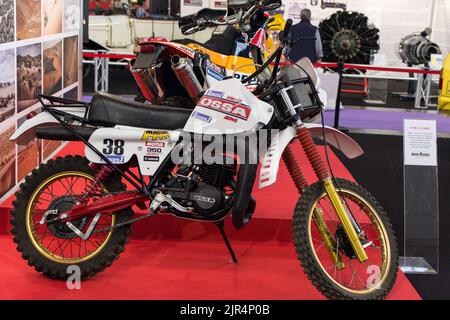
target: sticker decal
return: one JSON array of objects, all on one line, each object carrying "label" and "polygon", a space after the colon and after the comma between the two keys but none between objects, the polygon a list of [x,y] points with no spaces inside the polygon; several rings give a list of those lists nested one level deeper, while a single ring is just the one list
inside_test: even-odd
[{"label": "sticker decal", "polygon": [[192,117],[201,121],[209,123],[211,122],[212,117],[202,113],[198,112],[199,111],[194,111],[192,115]]},{"label": "sticker decal", "polygon": [[164,148],[165,146],[165,142],[157,141],[145,141],[145,146],[148,147]]},{"label": "sticker decal", "polygon": [[116,139],[117,140],[109,139],[104,139],[103,142],[104,146],[105,146],[102,151],[104,155],[123,155],[124,153],[124,147],[125,143],[124,140]]},{"label": "sticker decal", "polygon": [[161,150],[163,149],[159,148],[148,147],[147,150],[146,149],[148,155],[153,155],[157,154],[156,155],[161,153],[163,151]]},{"label": "sticker decal", "polygon": [[223,79],[223,75],[220,73],[210,68],[206,68],[207,70],[207,74],[213,78],[219,81],[222,81]]},{"label": "sticker decal", "polygon": [[113,163],[123,163],[124,161],[124,156],[116,155],[108,155],[105,157]]},{"label": "sticker decal", "polygon": [[141,140],[145,141],[150,140],[166,140],[170,139],[170,135],[169,132],[165,131],[159,131],[149,130],[145,130],[141,138]]},{"label": "sticker decal", "polygon": [[225,114],[247,121],[250,115],[251,111],[250,107],[241,103],[237,103],[232,101],[227,100],[208,96],[203,96],[200,100],[197,105],[198,106],[203,107],[224,113]]},{"label": "sticker decal", "polygon": [[144,156],[144,161],[151,162],[159,162],[159,158],[160,160],[159,156]]},{"label": "sticker decal", "polygon": [[235,122],[233,123],[237,123],[238,119],[228,115],[227,114],[224,118],[225,120]]},{"label": "sticker decal", "polygon": [[223,97],[225,93],[221,91],[212,90],[208,90],[205,94],[207,96],[219,98],[222,98]]}]

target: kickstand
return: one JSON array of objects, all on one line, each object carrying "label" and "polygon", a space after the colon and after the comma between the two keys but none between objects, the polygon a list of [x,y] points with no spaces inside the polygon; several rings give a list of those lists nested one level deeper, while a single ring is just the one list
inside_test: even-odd
[{"label": "kickstand", "polygon": [[230,255],[232,259],[232,262],[236,264],[238,261],[236,257],[232,247],[228,238],[225,232],[224,225],[224,221],[222,220],[220,221],[215,223],[219,230],[225,243]]}]

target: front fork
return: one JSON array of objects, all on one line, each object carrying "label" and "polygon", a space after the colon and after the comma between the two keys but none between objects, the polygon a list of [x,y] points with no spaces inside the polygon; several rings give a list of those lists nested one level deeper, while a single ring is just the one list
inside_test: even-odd
[{"label": "front fork", "polygon": [[[297,136],[300,141],[303,148],[308,159],[311,164],[318,179],[323,182],[327,194],[335,210],[342,225],[346,235],[359,261],[364,262],[368,260],[367,254],[360,239],[362,234],[360,229],[353,217],[348,211],[341,197],[338,192],[318,150],[307,128],[300,124],[297,128]],[[344,266],[340,258],[339,253],[334,251],[335,245],[334,240],[324,221],[322,214],[318,208],[314,208],[314,215],[317,227],[328,248],[329,253],[338,268],[343,268]],[[301,173],[301,170],[295,160],[289,145],[283,154],[283,158],[290,174],[297,188],[300,192],[307,186],[306,181]]]}]

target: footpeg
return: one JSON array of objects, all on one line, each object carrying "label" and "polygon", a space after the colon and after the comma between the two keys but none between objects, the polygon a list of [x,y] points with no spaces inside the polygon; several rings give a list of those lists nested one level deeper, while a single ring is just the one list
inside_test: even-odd
[{"label": "footpeg", "polygon": [[99,214],[98,212],[94,217],[85,234],[69,221],[66,222],[67,227],[68,227],[76,234],[81,238],[84,240],[88,240],[91,235],[101,216],[100,212]]},{"label": "footpeg", "polygon": [[171,195],[166,195],[161,192],[158,192],[151,203],[149,207],[150,212],[154,213],[163,202],[167,203],[176,209],[182,212],[191,212],[189,209],[179,204],[179,203],[172,199]]}]

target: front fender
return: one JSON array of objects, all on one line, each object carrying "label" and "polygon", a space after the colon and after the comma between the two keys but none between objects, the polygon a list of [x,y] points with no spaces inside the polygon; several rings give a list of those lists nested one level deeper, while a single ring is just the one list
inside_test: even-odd
[{"label": "front fender", "polygon": [[[14,133],[9,139],[20,145],[25,145],[29,143],[32,139],[36,137],[36,129],[42,126],[48,126],[53,124],[58,125],[59,123],[49,112],[44,111],[31,118],[25,121]],[[85,112],[86,108],[77,108],[75,107],[70,109],[68,112],[68,108],[53,108],[56,109],[60,109],[69,113],[80,117],[84,117]]]},{"label": "front fender", "polygon": [[[272,136],[272,141],[263,158],[261,165],[259,183],[259,188],[261,189],[271,185],[276,182],[278,170],[283,153],[288,144],[296,137],[296,131],[294,127],[289,127]],[[364,152],[360,145],[349,136],[331,127],[325,126],[325,133],[327,143],[338,149],[346,156],[351,159],[361,156]],[[317,139],[324,140],[323,135],[323,129],[321,124],[305,123],[305,126],[313,137]]]}]

